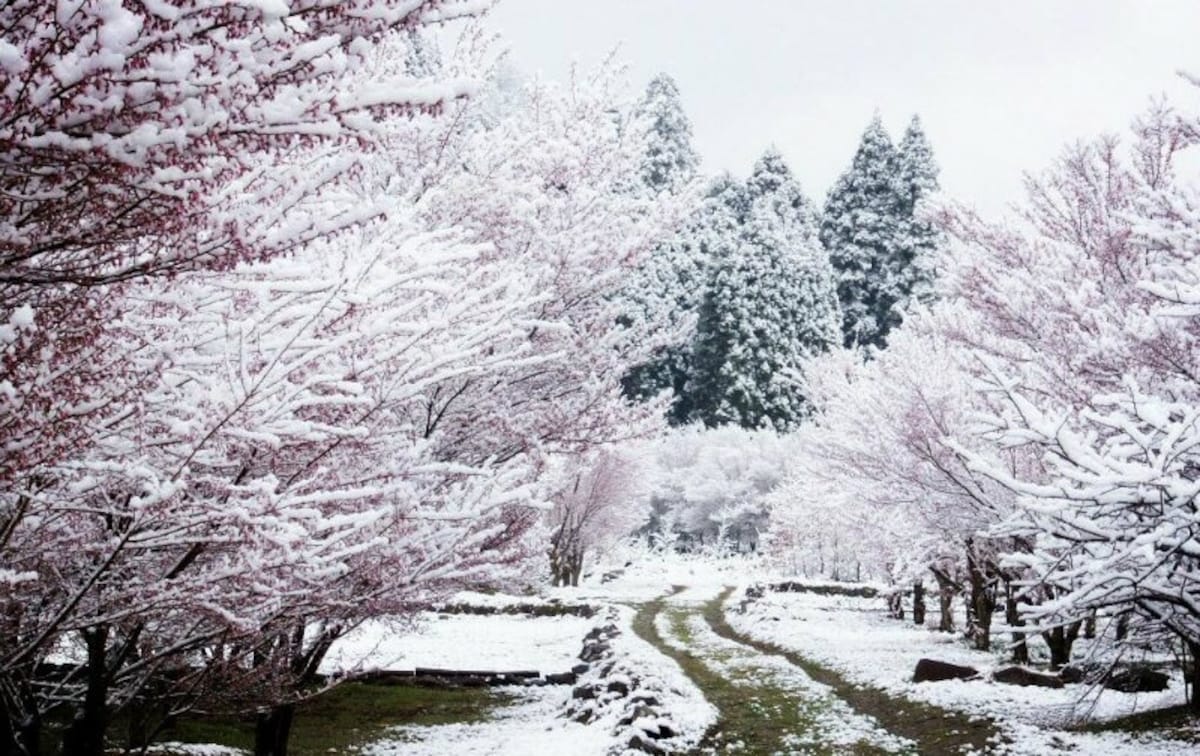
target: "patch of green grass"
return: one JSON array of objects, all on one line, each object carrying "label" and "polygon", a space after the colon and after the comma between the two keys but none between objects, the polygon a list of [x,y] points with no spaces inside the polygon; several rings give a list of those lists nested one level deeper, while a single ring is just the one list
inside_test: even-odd
[{"label": "patch of green grass", "polygon": [[1152,733],[1188,742],[1200,743],[1200,719],[1187,705],[1182,705],[1137,713],[1104,722],[1082,724],[1078,729],[1087,732],[1101,732]]},{"label": "patch of green grass", "polygon": [[[361,747],[381,738],[388,729],[402,725],[423,726],[482,721],[495,708],[506,703],[510,699],[486,688],[443,688],[365,683],[345,683],[298,706],[290,738],[289,753],[298,756],[356,753]],[[181,719],[160,738],[191,743],[212,743],[251,750],[254,744],[254,717],[195,717]]]}]

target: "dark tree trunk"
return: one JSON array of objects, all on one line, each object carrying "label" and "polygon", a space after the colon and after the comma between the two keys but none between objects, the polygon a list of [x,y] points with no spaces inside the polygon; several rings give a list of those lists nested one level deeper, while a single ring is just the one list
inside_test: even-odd
[{"label": "dark tree trunk", "polygon": [[107,712],[108,680],[107,659],[108,629],[105,625],[82,631],[87,651],[86,684],[84,700],[63,735],[63,753],[75,756],[103,756],[105,749],[104,737],[107,727]]},{"label": "dark tree trunk", "polygon": [[15,756],[21,753],[18,749],[18,737],[16,731],[16,718],[4,699],[0,697],[0,756]]},{"label": "dark tree trunk", "polygon": [[[1012,584],[1006,581],[1005,588],[1005,622],[1012,628],[1024,627],[1025,623],[1020,614],[1018,603],[1016,599]],[[1012,651],[1013,661],[1019,664],[1029,664],[1029,656],[1025,633],[1015,629],[1011,632],[1013,645]]]},{"label": "dark tree trunk", "polygon": [[571,571],[571,560],[569,554],[555,546],[550,553],[550,564],[553,586],[557,587],[570,585]]},{"label": "dark tree trunk", "polygon": [[25,720],[20,712],[14,712],[13,707],[6,701],[0,701],[0,756],[37,756],[38,748],[37,727],[32,728],[32,734],[30,732],[29,722]]},{"label": "dark tree trunk", "polygon": [[925,624],[926,611],[925,598],[925,591],[923,583],[919,580],[913,582],[912,595],[913,595],[912,606],[912,618],[914,624],[922,626]]},{"label": "dark tree trunk", "polygon": [[8,677],[0,681],[0,756],[39,756],[41,749],[41,724],[37,704],[24,680]]},{"label": "dark tree trunk", "polygon": [[[325,626],[308,646],[305,641],[306,629],[305,621],[297,621],[289,632],[280,632],[277,637],[277,645],[267,654],[262,655],[260,663],[266,664],[271,662],[270,656],[276,656],[275,662],[286,661],[286,671],[290,677],[288,685],[292,691],[299,693],[310,687],[317,678],[320,664],[336,640],[343,635],[344,627],[337,625]],[[286,756],[295,710],[294,702],[276,704],[268,710],[258,713],[255,724],[255,739],[254,756]]]},{"label": "dark tree trunk", "polygon": [[939,619],[938,630],[942,632],[954,632],[953,600],[959,586],[942,571],[935,569],[933,571],[938,587]]},{"label": "dark tree trunk", "polygon": [[1129,614],[1128,612],[1122,612],[1117,618],[1115,632],[1115,637],[1117,641],[1124,641],[1128,634]]},{"label": "dark tree trunk", "polygon": [[967,561],[970,591],[968,607],[968,623],[967,634],[971,639],[976,650],[990,650],[990,629],[995,606],[994,588],[991,582],[986,565],[980,562],[975,552],[973,540],[967,540]]},{"label": "dark tree trunk", "polygon": [[573,587],[578,587],[582,571],[583,559],[582,553],[577,554],[573,554],[568,565],[569,581],[569,585]]},{"label": "dark tree trunk", "polygon": [[150,715],[147,710],[150,706],[143,701],[142,705],[131,707],[129,711],[129,721],[127,731],[127,745],[129,750],[143,749],[150,745],[149,734],[149,723]]},{"label": "dark tree trunk", "polygon": [[1185,640],[1185,644],[1191,664],[1190,670],[1186,667],[1187,659],[1184,660],[1185,668],[1185,679],[1190,687],[1188,703],[1190,710],[1194,716],[1200,717],[1200,642]]},{"label": "dark tree trunk", "polygon": [[1084,628],[1083,637],[1090,640],[1096,638],[1097,620],[1095,609],[1088,616],[1084,624]]},{"label": "dark tree trunk", "polygon": [[1076,621],[1065,626],[1059,626],[1043,632],[1042,635],[1050,650],[1051,656],[1050,664],[1052,669],[1058,669],[1070,662],[1073,644],[1078,637],[1082,626],[1082,621]]},{"label": "dark tree trunk", "polygon": [[256,721],[254,756],[286,756],[291,728],[294,716],[294,705],[287,704],[274,707],[267,712],[259,714]]}]

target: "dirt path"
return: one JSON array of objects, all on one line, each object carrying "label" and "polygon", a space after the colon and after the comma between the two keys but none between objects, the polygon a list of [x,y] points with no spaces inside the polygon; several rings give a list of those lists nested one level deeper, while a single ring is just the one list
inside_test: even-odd
[{"label": "dirt path", "polygon": [[699,753],[787,754],[792,753],[835,754],[917,753],[932,756],[986,751],[996,732],[990,723],[970,720],[963,715],[889,695],[876,689],[853,686],[836,672],[796,654],[750,639],[730,628],[721,609],[731,589],[703,601],[689,600],[678,588],[672,596],[642,605],[634,621],[634,631],[678,662],[718,709],[721,718],[702,744]]}]

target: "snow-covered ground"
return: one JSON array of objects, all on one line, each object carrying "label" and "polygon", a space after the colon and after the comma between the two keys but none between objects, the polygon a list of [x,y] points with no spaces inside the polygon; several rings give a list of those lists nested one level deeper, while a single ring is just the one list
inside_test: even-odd
[{"label": "snow-covered ground", "polygon": [[[1062,729],[1085,718],[1102,719],[1184,703],[1182,681],[1176,676],[1165,693],[1129,694],[1077,685],[1056,689],[1004,685],[989,680],[990,671],[1005,664],[993,654],[970,649],[958,635],[932,632],[887,617],[881,601],[806,593],[771,593],[749,604],[744,615],[735,609],[744,596],[736,592],[726,605],[728,620],[740,632],[797,652],[840,671],[853,681],[875,686],[897,695],[996,720],[1011,740],[1010,754],[1058,754],[1068,743],[1080,754],[1194,754],[1197,746],[1152,736],[1138,737],[1121,733],[1084,733]],[[914,684],[911,680],[914,665],[922,656],[974,667],[984,673],[980,680]]]},{"label": "snow-covered ground", "polygon": [[165,742],[148,747],[145,753],[151,756],[244,756],[245,752],[239,749],[224,746],[208,744],[193,744],[174,742]]},{"label": "snow-covered ground", "polygon": [[[1060,689],[1017,687],[991,682],[989,672],[1005,663],[998,655],[973,650],[956,634],[941,634],[887,617],[882,600],[800,593],[769,593],[738,611],[745,593],[739,589],[726,602],[726,616],[737,631],[792,650],[838,671],[854,683],[868,684],[895,695],[994,720],[1009,742],[988,752],[1037,756],[1067,752],[1123,756],[1195,754],[1196,746],[1153,735],[1078,732],[1069,727],[1084,719],[1105,719],[1182,703],[1185,695],[1178,675],[1165,693],[1133,695],[1075,685]],[[408,625],[378,621],[366,624],[336,644],[321,670],[342,673],[371,669],[439,668],[563,672],[576,665],[584,636],[597,625],[615,620],[622,630],[613,642],[614,680],[632,671],[663,705],[664,719],[678,735],[671,744],[688,751],[717,719],[716,709],[676,663],[631,631],[635,605],[668,595],[667,607],[693,606],[716,597],[724,587],[775,579],[755,558],[715,559],[683,555],[649,555],[635,551],[622,555],[579,588],[548,589],[543,597],[462,595],[451,602],[505,608],[514,604],[537,605],[552,601],[595,604],[601,611],[596,617],[425,613]],[[600,756],[622,752],[630,736],[629,708],[619,701],[586,726],[563,715],[572,699],[572,686],[507,689],[513,700],[479,723],[398,728],[363,752],[372,756],[455,754],[555,754],[559,756]],[[821,703],[813,712],[824,744],[870,744],[883,751],[906,752],[909,745],[852,709],[784,659],[761,654],[716,635],[697,613],[673,624],[661,613],[655,626],[668,645],[685,646],[711,669],[730,678],[761,680],[796,693],[795,700]],[[981,680],[915,684],[910,681],[916,661],[922,656],[972,666],[984,673]],[[794,742],[798,752],[818,742],[801,731]]]},{"label": "snow-covered ground", "polygon": [[[516,700],[483,722],[422,727],[401,727],[363,752],[371,756],[454,754],[557,754],[561,756],[587,756],[618,753],[641,724],[638,720],[621,723],[629,708],[616,701],[612,706],[599,705],[596,720],[585,726],[563,716],[573,691],[568,685],[537,688],[522,687],[506,689]],[[635,635],[630,628],[633,610],[619,606],[612,614],[606,612],[591,620],[577,620],[585,624],[576,637],[570,661],[576,664],[583,634],[593,625],[615,621],[621,631],[612,641],[614,670],[604,681],[636,685],[636,692],[655,698],[668,714],[663,720],[677,734],[669,740],[673,748],[684,751],[697,744],[716,717],[716,711],[676,664]],[[496,632],[518,628],[498,621],[511,618],[531,628],[548,619],[514,618],[496,615],[475,618],[474,628],[490,627]],[[519,633],[506,635],[506,644],[517,653],[530,658],[539,653],[531,648],[537,645],[529,635]],[[457,623],[463,616],[449,616],[436,621]],[[475,659],[474,651],[464,648],[465,658]],[[460,669],[468,665],[461,661],[453,666]]]},{"label": "snow-covered ground", "polygon": [[[761,559],[753,556],[735,557],[721,559],[698,555],[650,552],[642,548],[634,547],[612,553],[607,566],[595,568],[593,579],[576,588],[557,588],[548,590],[548,595],[566,601],[595,601],[631,603],[649,601],[670,593],[675,585],[699,589],[718,589],[732,585],[740,585],[759,580],[770,574]],[[606,573],[620,573],[607,583],[600,583],[600,576]]]},{"label": "snow-covered ground", "polygon": [[533,617],[518,615],[480,615],[424,613],[413,623],[400,623],[383,619],[365,623],[335,643],[319,670],[326,674],[342,674],[376,669],[410,670],[416,667],[493,671],[536,671],[546,674],[567,672],[576,663],[583,637],[593,624],[591,619],[573,616]]}]

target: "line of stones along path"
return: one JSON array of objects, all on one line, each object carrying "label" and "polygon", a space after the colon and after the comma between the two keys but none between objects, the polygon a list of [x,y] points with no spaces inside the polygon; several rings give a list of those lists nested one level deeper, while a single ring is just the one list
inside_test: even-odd
[{"label": "line of stones along path", "polygon": [[719,711],[719,720],[701,744],[698,753],[789,754],[918,754],[932,756],[990,751],[999,741],[992,723],[884,693],[879,689],[853,685],[838,673],[800,655],[752,639],[735,631],[725,619],[722,607],[733,589],[727,588],[716,597],[696,597],[679,586],[672,595],[640,606],[632,627],[638,635],[678,662]]}]

